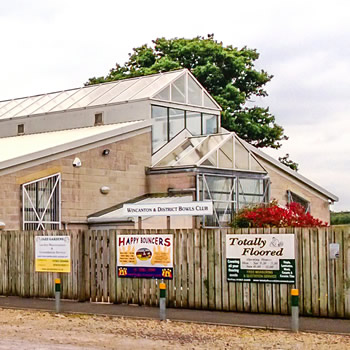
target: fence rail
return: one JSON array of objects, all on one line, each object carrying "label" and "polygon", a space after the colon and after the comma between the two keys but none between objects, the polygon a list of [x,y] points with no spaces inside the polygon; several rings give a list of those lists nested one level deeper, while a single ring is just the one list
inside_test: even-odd
[{"label": "fence rail", "polygon": [[[262,229],[228,230],[224,229],[170,230],[133,230],[66,231],[38,232],[0,231],[0,294],[28,297],[54,297],[54,278],[59,276],[62,281],[62,297],[66,299],[100,301],[115,303],[128,303],[155,306],[159,304],[157,280],[118,278],[116,270],[116,234],[141,234],[174,233],[174,279],[167,282],[167,303],[168,307],[282,314],[290,314],[290,289],[296,286],[282,284],[260,283],[239,283],[227,282],[226,274],[225,237],[227,233],[275,233],[295,233],[297,242],[297,286],[300,291],[300,314],[327,317],[350,318],[350,226],[336,226],[327,228]],[[35,235],[71,235],[71,273],[60,274],[35,272]],[[329,259],[329,243],[340,243],[340,258],[336,260]]]}]

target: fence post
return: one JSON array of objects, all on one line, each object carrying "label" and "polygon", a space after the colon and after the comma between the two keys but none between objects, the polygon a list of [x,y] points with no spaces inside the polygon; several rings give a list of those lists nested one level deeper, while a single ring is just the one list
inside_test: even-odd
[{"label": "fence post", "polygon": [[59,313],[60,311],[60,300],[61,286],[61,282],[60,278],[56,278],[55,281],[55,305],[56,313]]},{"label": "fence post", "polygon": [[159,285],[160,291],[160,299],[159,303],[160,309],[160,320],[162,321],[166,320],[166,285],[163,280],[162,281]]},{"label": "fence post", "polygon": [[291,301],[292,323],[292,327],[291,327],[293,332],[298,332],[299,330],[299,290],[297,289],[292,289],[291,292]]}]

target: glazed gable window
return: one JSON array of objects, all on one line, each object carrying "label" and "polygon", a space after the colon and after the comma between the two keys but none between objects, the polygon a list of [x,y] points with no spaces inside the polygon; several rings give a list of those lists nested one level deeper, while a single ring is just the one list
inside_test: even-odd
[{"label": "glazed gable window", "polygon": [[60,198],[61,178],[61,174],[55,174],[47,177],[23,184],[22,187],[22,208],[23,230],[56,230],[61,228],[61,204]]},{"label": "glazed gable window", "polygon": [[183,130],[186,129],[194,136],[203,135],[218,133],[218,115],[215,115],[197,112],[187,111],[180,109],[171,108],[152,105],[152,154],[157,151],[168,142]]}]

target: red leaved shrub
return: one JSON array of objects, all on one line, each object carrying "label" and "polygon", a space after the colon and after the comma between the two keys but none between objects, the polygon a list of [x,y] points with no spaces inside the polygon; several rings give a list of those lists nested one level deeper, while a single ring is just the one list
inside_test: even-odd
[{"label": "red leaved shrub", "polygon": [[256,228],[263,227],[313,227],[328,226],[328,223],[323,222],[320,220],[315,218],[309,213],[305,213],[305,208],[301,205],[299,203],[293,202],[284,207],[280,207],[275,201],[267,205],[262,205],[251,208],[246,208],[240,211],[236,216],[233,225],[237,227],[252,227]]}]

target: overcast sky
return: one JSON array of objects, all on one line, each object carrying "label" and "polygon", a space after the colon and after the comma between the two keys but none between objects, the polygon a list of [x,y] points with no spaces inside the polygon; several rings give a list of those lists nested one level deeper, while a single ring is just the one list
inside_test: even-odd
[{"label": "overcast sky", "polygon": [[275,76],[267,86],[269,97],[255,103],[269,106],[278,123],[284,127],[289,140],[284,142],[282,150],[267,152],[275,157],[289,153],[291,158],[299,163],[300,173],[338,196],[340,200],[332,209],[337,210],[350,210],[350,19],[350,2],[345,0],[321,1],[242,0],[214,1],[163,1],[69,0],[2,0],[0,4],[1,64],[0,100],[49,92],[82,86],[90,77],[106,75],[116,62],[123,64],[134,47],[147,43],[158,37],[191,37],[213,33],[218,41],[238,47],[246,46],[257,49],[261,56],[256,66]]}]

